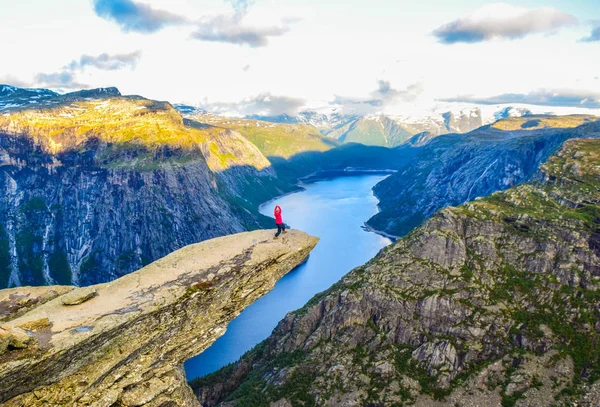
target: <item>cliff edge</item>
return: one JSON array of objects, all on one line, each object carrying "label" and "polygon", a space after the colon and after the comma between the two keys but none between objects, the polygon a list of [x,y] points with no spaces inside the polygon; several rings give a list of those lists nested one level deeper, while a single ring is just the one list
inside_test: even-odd
[{"label": "cliff edge", "polygon": [[299,231],[290,231],[283,239],[273,240],[271,232],[262,230],[214,239],[185,247],[135,272],[108,283],[82,288],[64,286],[24,287],[0,290],[0,403],[4,406],[51,406],[58,405],[81,406],[199,406],[187,384],[182,366],[185,360],[200,353],[225,332],[227,324],[247,306],[273,288],[277,280],[306,259],[318,239]]}]

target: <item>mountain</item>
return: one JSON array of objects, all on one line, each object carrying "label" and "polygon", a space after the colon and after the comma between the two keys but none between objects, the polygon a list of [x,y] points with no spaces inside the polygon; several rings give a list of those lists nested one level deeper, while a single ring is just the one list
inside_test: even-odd
[{"label": "mountain", "polygon": [[66,286],[12,288],[0,291],[0,405],[5,406],[110,406],[184,407],[199,406],[186,382],[182,366],[185,360],[200,353],[225,332],[226,325],[251,303],[272,289],[280,278],[304,261],[318,240],[299,231],[289,231],[285,238],[274,241],[271,232],[262,230],[233,235],[187,246],[131,274],[105,284],[81,288]]},{"label": "mountain", "polygon": [[57,93],[46,89],[28,89],[18,88],[13,86],[0,84],[0,112],[19,107],[36,105],[59,96]]},{"label": "mountain", "polygon": [[296,185],[300,180],[323,172],[353,170],[394,170],[403,166],[413,158],[415,152],[408,150],[399,150],[376,146],[369,146],[357,143],[343,143],[321,134],[317,128],[307,123],[278,123],[261,120],[257,117],[253,119],[244,119],[220,116],[202,111],[195,111],[190,113],[190,109],[176,105],[184,117],[193,120],[203,126],[236,131],[257,147],[269,160],[277,174],[277,179],[291,185]]},{"label": "mountain", "polygon": [[0,286],[66,284],[86,285],[108,281],[128,273],[185,245],[270,224],[257,211],[258,204],[292,189],[293,185],[278,180],[269,160],[251,143],[235,131],[201,124],[182,117],[169,103],[122,95],[114,88],[90,90],[61,95],[49,91],[8,88],[2,88],[3,111],[0,117],[0,261]]},{"label": "mountain", "polygon": [[496,110],[484,114],[480,108],[472,108],[449,111],[436,112],[423,116],[410,116],[370,115],[364,116],[352,114],[346,115],[334,110],[327,113],[320,113],[313,111],[304,111],[295,116],[283,115],[270,117],[266,116],[253,116],[249,118],[278,123],[303,123],[312,125],[324,135],[342,142],[352,142],[378,146],[395,147],[403,144],[416,134],[427,132],[435,136],[450,133],[465,133],[497,120],[509,117],[529,115],[531,111],[525,108],[503,107],[502,109]]},{"label": "mountain", "polygon": [[198,116],[207,115],[210,113],[204,109],[199,108],[194,106],[182,104],[174,104],[173,107],[183,115],[191,115]]},{"label": "mountain", "polygon": [[365,265],[354,270],[328,290],[314,297],[301,309],[287,315],[266,340],[242,357],[240,361],[191,384],[203,406],[422,406],[524,406],[561,405],[596,406],[600,393],[600,139],[570,140],[541,166],[533,181],[457,207],[443,209],[405,237],[386,248]]},{"label": "mountain", "polygon": [[309,124],[299,123],[285,123],[261,121],[257,119],[245,119],[226,117],[211,114],[201,110],[194,111],[179,105],[175,107],[186,117],[209,126],[234,130],[238,132],[259,148],[266,157],[278,157],[287,159],[295,155],[309,151],[316,151],[321,152],[329,150],[341,144],[324,136],[316,128]]},{"label": "mountain", "polygon": [[402,236],[417,226],[439,209],[448,206],[461,204],[480,196],[485,196],[529,180],[543,161],[556,151],[565,140],[577,137],[600,137],[600,123],[597,116],[574,115],[570,116],[532,116],[507,118],[465,134],[452,134],[433,137],[422,134],[410,140],[408,144],[395,149],[398,156],[406,156],[410,151],[415,157],[406,163],[403,168],[374,187],[374,193],[380,199],[379,207],[380,211],[367,222],[372,228],[397,236]]}]

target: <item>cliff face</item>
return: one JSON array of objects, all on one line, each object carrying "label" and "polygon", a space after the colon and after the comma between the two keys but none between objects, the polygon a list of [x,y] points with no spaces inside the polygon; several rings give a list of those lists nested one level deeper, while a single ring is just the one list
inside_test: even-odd
[{"label": "cliff face", "polygon": [[279,278],[304,261],[318,240],[299,231],[291,231],[283,238],[273,240],[271,231],[255,231],[215,239],[185,247],[133,273],[108,283],[82,288],[64,286],[15,288],[0,290],[0,403],[4,406],[193,406],[199,404],[186,384],[182,366],[184,361],[204,350],[225,331],[226,325],[251,303],[271,289]]},{"label": "cliff face", "polygon": [[255,209],[256,204],[290,188],[277,180],[269,162],[258,149],[235,131],[203,125],[183,118],[168,104],[135,97],[121,97],[115,89],[103,91],[45,96],[33,105],[15,107],[0,115],[0,261],[0,286],[67,284],[87,285],[107,281],[126,274],[187,244],[266,225]]},{"label": "cliff face", "polygon": [[270,337],[237,363],[193,383],[194,390],[203,405],[303,406],[394,406],[408,404],[420,406],[514,406],[568,405],[595,406],[600,398],[600,270],[600,140],[571,140],[542,166],[534,181],[457,207],[444,209],[404,238],[384,250],[369,263],[352,271],[332,288],[312,299],[306,306],[283,319]]},{"label": "cliff face", "polygon": [[576,137],[600,137],[600,124],[594,116],[532,116],[505,119],[467,134],[452,134],[429,139],[425,134],[414,138],[412,144],[398,148],[398,155],[414,153],[414,158],[396,173],[375,186],[374,192],[380,200],[380,211],[367,222],[373,228],[398,236],[403,236],[438,210],[447,206],[458,205],[481,196],[485,196],[499,190],[503,190],[530,180],[543,162],[560,147],[565,140]]}]

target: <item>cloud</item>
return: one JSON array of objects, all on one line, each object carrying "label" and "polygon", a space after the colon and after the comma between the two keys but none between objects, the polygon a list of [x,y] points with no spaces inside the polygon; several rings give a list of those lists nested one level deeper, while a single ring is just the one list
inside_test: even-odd
[{"label": "cloud", "polygon": [[196,30],[192,34],[192,38],[205,41],[216,42],[222,42],[240,45],[248,45],[252,47],[262,47],[267,45],[270,37],[275,37],[283,35],[289,31],[289,26],[279,26],[257,27],[245,26],[242,21],[241,17],[235,15],[233,16],[220,16],[204,19],[196,26]]},{"label": "cloud", "polygon": [[34,83],[35,82],[37,86],[42,86],[47,88],[62,89],[76,89],[87,88],[88,86],[84,84],[77,82],[76,75],[72,72],[65,70],[53,73],[38,73],[35,77]]},{"label": "cloud", "polygon": [[584,42],[596,42],[600,41],[600,23],[598,23],[596,27],[591,32],[590,36],[583,38],[579,41]]},{"label": "cloud", "polygon": [[155,9],[148,5],[128,0],[94,0],[94,11],[99,17],[116,22],[120,27],[122,31],[127,32],[152,33],[158,31],[167,26],[172,25],[176,25],[188,23],[185,17],[162,10]]},{"label": "cloud", "polygon": [[12,75],[2,75],[4,76],[0,76],[0,84],[4,84],[16,87],[23,88],[27,88],[31,86],[32,85],[28,82],[24,81]]},{"label": "cloud", "polygon": [[275,37],[283,35],[289,31],[292,24],[298,20],[288,19],[283,19],[281,25],[273,25],[262,27],[255,27],[244,24],[244,20],[252,3],[250,0],[224,0],[232,5],[234,13],[212,16],[206,16],[195,20],[163,10],[155,9],[148,5],[130,0],[94,0],[94,10],[97,15],[105,19],[116,22],[124,32],[136,32],[146,34],[156,32],[168,26],[179,25],[187,25],[195,28],[190,37],[199,40],[213,42],[220,42],[241,45],[248,45],[252,47],[262,47],[267,45],[270,37]]},{"label": "cloud", "polygon": [[135,68],[141,56],[141,51],[138,50],[127,54],[122,54],[110,55],[106,53],[103,53],[97,56],[83,55],[78,60],[74,60],[64,68],[71,71],[82,70],[90,66],[102,70],[117,70],[125,68]]},{"label": "cloud", "polygon": [[377,88],[366,97],[347,97],[334,95],[334,100],[330,103],[333,105],[338,105],[345,111],[350,113],[363,115],[381,112],[386,106],[401,103],[411,103],[415,101],[423,91],[422,84],[418,83],[412,84],[403,89],[397,89],[393,88],[390,82],[385,80],[377,80]]},{"label": "cloud", "polygon": [[252,115],[271,116],[275,116],[283,114],[296,115],[301,107],[307,102],[303,99],[285,96],[280,96],[272,95],[269,91],[255,96],[244,99],[238,102],[205,103],[201,105],[202,108],[216,114],[222,114],[230,116],[240,116],[242,117]]},{"label": "cloud", "polygon": [[83,71],[88,67],[94,67],[98,69],[110,71],[122,69],[128,67],[132,69],[136,66],[142,53],[138,50],[127,54],[118,54],[112,55],[105,53],[96,56],[82,55],[78,60],[74,60],[57,72],[47,73],[38,73],[35,77],[34,83],[37,86],[66,90],[87,88],[88,86],[77,81],[77,73]]},{"label": "cloud", "polygon": [[481,98],[470,96],[459,96],[455,98],[445,99],[442,101],[451,102],[463,102],[488,105],[505,104],[525,104],[545,106],[564,107],[600,108],[600,93],[588,91],[566,89],[558,90],[550,90],[543,89],[525,94],[508,93],[485,98]]},{"label": "cloud", "polygon": [[414,102],[423,91],[421,83],[410,84],[405,90],[397,90],[392,87],[390,81],[380,80],[378,82],[378,89],[372,93],[373,95],[378,96],[381,101],[385,104],[398,101],[405,102]]},{"label": "cloud", "polygon": [[470,15],[456,20],[442,26],[433,31],[433,35],[442,43],[446,44],[463,43],[474,43],[497,39],[519,39],[535,33],[552,33],[562,27],[579,24],[574,16],[550,7],[545,7],[533,9],[528,9],[512,6],[502,3],[496,3],[482,7]]}]

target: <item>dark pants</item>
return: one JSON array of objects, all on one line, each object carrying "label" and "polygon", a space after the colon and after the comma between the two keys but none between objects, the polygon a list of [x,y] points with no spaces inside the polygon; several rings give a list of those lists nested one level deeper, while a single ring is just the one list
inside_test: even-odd
[{"label": "dark pants", "polygon": [[277,232],[275,235],[275,237],[277,237],[283,232],[285,232],[285,224],[281,223],[283,224],[277,224],[278,231]]}]

